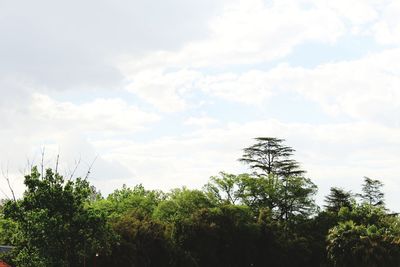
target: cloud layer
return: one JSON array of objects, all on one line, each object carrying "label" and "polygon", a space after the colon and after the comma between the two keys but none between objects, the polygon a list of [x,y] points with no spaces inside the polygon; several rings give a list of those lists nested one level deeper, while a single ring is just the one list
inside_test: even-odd
[{"label": "cloud layer", "polygon": [[[234,172],[246,171],[246,167],[237,162],[242,148],[250,144],[255,136],[276,136],[285,138],[298,151],[296,155],[321,189],[320,200],[331,186],[345,186],[357,191],[364,175],[381,179],[385,182],[390,208],[398,209],[400,189],[394,176],[399,172],[400,102],[400,20],[397,16],[400,6],[396,0],[379,1],[371,0],[344,1],[280,0],[154,1],[72,1],[56,2],[41,0],[34,3],[4,2],[0,4],[0,94],[0,146],[3,152],[0,156],[1,169],[9,169],[19,193],[22,189],[21,178],[28,161],[38,164],[41,148],[46,147],[48,165],[53,166],[57,153],[63,160],[62,167],[67,175],[81,158],[78,175],[84,175],[93,159],[97,157],[91,178],[94,184],[107,194],[123,183],[131,185],[141,182],[147,186],[165,189],[183,185],[199,187],[211,176],[222,170]],[[2,178],[0,186],[6,188]]]}]

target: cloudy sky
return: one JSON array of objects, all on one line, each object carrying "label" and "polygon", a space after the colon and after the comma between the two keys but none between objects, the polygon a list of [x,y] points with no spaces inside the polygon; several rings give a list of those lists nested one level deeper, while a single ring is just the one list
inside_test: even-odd
[{"label": "cloudy sky", "polygon": [[[355,0],[351,1],[297,0],[134,0],[0,1],[0,164],[3,171],[8,171],[17,192],[22,192],[22,175],[30,164],[39,164],[41,151],[45,148],[45,164],[54,167],[56,155],[60,154],[62,172],[68,176],[80,159],[77,175],[83,175],[93,160],[97,157],[89,180],[106,195],[123,184],[132,185],[142,183],[149,188],[169,189],[177,186],[201,187],[210,177],[222,170],[238,174],[247,168],[237,161],[243,148],[251,144],[255,136],[271,136],[283,138],[297,150],[295,156],[320,189],[319,200],[328,192],[330,186],[340,186],[358,192],[364,175],[384,181],[388,207],[400,210],[400,8],[399,0]],[[0,180],[1,198],[9,194],[3,179]]]}]

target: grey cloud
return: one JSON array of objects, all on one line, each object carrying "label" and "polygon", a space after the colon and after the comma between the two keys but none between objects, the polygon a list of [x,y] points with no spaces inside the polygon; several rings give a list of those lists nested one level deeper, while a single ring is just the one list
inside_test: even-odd
[{"label": "grey cloud", "polygon": [[156,50],[171,50],[178,49],[185,41],[203,37],[207,34],[207,18],[213,15],[223,0],[187,1],[178,0],[158,1],[154,0],[144,1],[128,1],[124,0],[110,1],[52,1],[48,0],[34,1],[20,1],[1,1],[0,6],[0,73],[22,77],[33,81],[43,86],[60,89],[90,87],[111,87],[116,86],[122,81],[122,76],[112,63],[115,58],[125,54],[134,55]]},{"label": "grey cloud", "polygon": [[129,169],[116,161],[107,160],[104,156],[107,153],[98,151],[88,140],[78,135],[68,135],[64,138],[59,140],[59,150],[61,162],[64,162],[64,172],[69,174],[76,165],[76,161],[81,161],[75,173],[77,177],[84,177],[90,168],[90,180],[102,180],[117,179],[132,178],[133,175]]}]

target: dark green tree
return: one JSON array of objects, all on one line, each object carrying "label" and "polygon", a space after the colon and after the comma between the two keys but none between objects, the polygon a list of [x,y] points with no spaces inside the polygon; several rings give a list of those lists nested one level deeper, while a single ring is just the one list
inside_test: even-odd
[{"label": "dark green tree", "polygon": [[283,139],[268,137],[259,137],[255,139],[256,143],[251,146],[244,149],[244,155],[238,160],[249,165],[250,168],[258,175],[267,176],[271,174],[275,174],[279,176],[286,176],[301,175],[306,172],[300,168],[299,163],[291,158],[295,150],[292,148],[283,144],[285,140]]},{"label": "dark green tree", "polygon": [[366,203],[373,206],[383,206],[385,205],[384,200],[384,194],[382,191],[383,184],[382,182],[378,180],[374,180],[368,177],[364,177],[364,183],[362,186],[362,193],[358,195],[364,203]]},{"label": "dark green tree", "polygon": [[264,255],[256,252],[261,251],[264,247],[264,254],[268,252],[266,248],[272,247],[272,240],[268,240],[264,239],[263,246],[259,247],[258,239],[262,239],[259,227],[252,219],[252,214],[248,207],[229,205],[223,205],[219,207],[210,209],[204,208],[197,210],[186,219],[176,222],[174,229],[173,237],[176,244],[180,244],[181,249],[195,262],[196,266],[230,266],[234,267],[245,266],[262,266],[257,263],[259,255]]},{"label": "dark green tree", "polygon": [[123,216],[114,217],[111,221],[112,228],[117,236],[117,241],[112,246],[110,255],[100,256],[98,260],[98,266],[116,266],[120,267],[143,266],[147,267],[170,266],[174,266],[173,261],[176,256],[171,241],[168,237],[168,225],[158,221],[153,220],[142,212],[133,210],[132,212],[123,214]]},{"label": "dark green tree", "polygon": [[350,193],[341,188],[333,187],[332,187],[329,194],[325,198],[325,202],[326,204],[324,206],[327,211],[337,213],[342,207],[346,207],[350,209],[352,206],[352,201],[353,203],[351,191]]}]

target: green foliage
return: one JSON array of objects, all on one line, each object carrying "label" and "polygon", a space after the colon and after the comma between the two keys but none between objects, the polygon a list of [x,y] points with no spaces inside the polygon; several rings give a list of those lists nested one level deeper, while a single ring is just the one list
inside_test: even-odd
[{"label": "green foliage", "polygon": [[252,216],[250,210],[245,207],[226,205],[216,208],[208,209],[204,208],[199,210],[192,214],[188,220],[178,222],[175,226],[173,235],[174,241],[198,266],[252,266],[257,260],[257,242],[260,234],[260,230],[256,223],[252,223]]},{"label": "green foliage", "polygon": [[256,143],[251,146],[244,149],[244,154],[239,160],[249,165],[250,168],[254,170],[257,175],[267,175],[274,174],[280,176],[286,176],[301,175],[305,173],[305,171],[301,170],[299,164],[291,158],[295,150],[288,146],[283,145],[284,139],[268,137],[255,137]]},{"label": "green foliage", "polygon": [[170,194],[168,194],[166,199],[159,204],[154,211],[154,218],[163,221],[172,223],[178,221],[186,219],[198,209],[207,208],[213,207],[214,205],[204,192],[197,190],[190,190],[185,187],[181,189],[176,189],[172,190]]},{"label": "green foliage", "polygon": [[376,225],[380,226],[385,223],[387,217],[385,209],[381,207],[376,207],[365,203],[360,203],[362,204],[357,204],[353,205],[351,209],[346,207],[342,207],[338,214],[340,222],[349,221],[353,221],[357,224],[370,225]]},{"label": "green foliage", "polygon": [[160,222],[157,222],[146,216],[132,212],[131,213],[127,213],[112,222],[112,227],[114,231],[118,236],[117,241],[112,248],[110,256],[106,257],[100,257],[99,262],[99,266],[118,266],[122,267],[127,266],[155,266],[171,266],[174,257],[172,245],[167,234],[168,230],[166,226]]},{"label": "green foliage", "polygon": [[4,204],[4,219],[11,220],[15,223],[15,232],[9,241],[15,246],[15,264],[19,266],[67,266],[76,265],[82,262],[84,257],[89,257],[98,251],[105,249],[104,245],[108,232],[104,215],[86,207],[91,191],[89,184],[86,180],[80,179],[64,181],[63,177],[49,169],[42,178],[37,168],[33,168],[31,174],[25,177],[25,184],[27,188],[22,199],[15,202],[10,200]]},{"label": "green foliage", "polygon": [[344,207],[351,209],[352,205],[354,201],[352,198],[352,194],[349,192],[347,192],[340,188],[334,187],[332,187],[328,196],[325,197],[325,201],[326,203],[325,207],[327,211],[331,212],[338,213],[341,208]]},{"label": "green foliage", "polygon": [[294,223],[296,219],[304,219],[312,215],[316,208],[316,207],[313,197],[316,194],[317,188],[311,181],[312,180],[299,176],[290,176],[279,179],[275,174],[271,174],[265,177],[254,177],[247,175],[242,175],[239,181],[241,190],[239,195],[241,202],[253,209],[257,213],[260,209],[267,208],[271,211],[275,219],[284,221]]},{"label": "green foliage", "polygon": [[271,211],[275,211],[277,207],[277,203],[279,198],[279,192],[281,183],[277,176],[271,174],[266,177],[255,177],[248,175],[243,175],[239,181],[241,190],[240,195],[241,202],[248,206],[256,213],[263,208],[267,208]]},{"label": "green foliage", "polygon": [[314,197],[317,191],[317,187],[310,179],[299,176],[289,176],[282,179],[279,194],[281,197],[278,204],[279,210],[280,211],[279,218],[287,221],[291,223],[296,223],[296,220],[301,220],[307,218],[314,213],[316,209],[316,205],[314,201]]},{"label": "green foliage", "polygon": [[378,180],[374,180],[367,177],[364,177],[364,183],[362,186],[362,194],[357,195],[362,199],[363,202],[373,206],[384,206],[384,193],[380,190],[382,190],[383,184],[382,182]]},{"label": "green foliage", "polygon": [[258,137],[254,145],[244,149],[244,155],[239,160],[248,164],[250,168],[255,171],[256,177],[244,176],[239,180],[239,185],[241,198],[242,202],[249,206],[257,212],[260,208],[268,208],[274,215],[277,220],[284,221],[287,225],[292,224],[296,224],[298,220],[302,220],[312,215],[316,208],[316,206],[313,198],[317,190],[316,186],[310,179],[303,177],[304,171],[300,169],[299,163],[291,158],[295,150],[288,146],[283,145],[284,140],[282,139],[267,137]]},{"label": "green foliage", "polygon": [[35,266],[57,267],[70,266],[93,266],[150,267],[154,266],[181,267],[217,266],[222,267],[263,266],[275,267],[368,266],[400,266],[400,220],[396,214],[389,214],[384,205],[381,181],[364,178],[360,204],[353,198],[351,193],[339,188],[332,188],[326,199],[325,209],[320,210],[313,200],[318,188],[310,179],[306,178],[298,163],[291,158],[294,151],[291,147],[283,145],[283,139],[271,138],[256,138],[256,144],[245,149],[241,161],[248,163],[254,173],[236,175],[223,172],[211,178],[202,190],[192,190],[184,187],[165,193],[155,190],[147,190],[141,185],[130,188],[125,185],[105,198],[85,179],[66,180],[50,169],[42,176],[35,167],[25,178],[26,191],[21,199],[0,202],[0,244],[16,246],[14,250],[6,254],[0,254],[0,258],[16,266],[28,267]]},{"label": "green foliage", "polygon": [[328,237],[328,257],[334,265],[344,267],[349,266],[356,267],[369,266],[373,267],[384,266],[399,266],[400,262],[400,247],[398,243],[398,236],[391,232],[390,228],[382,227],[380,228],[375,225],[358,225],[351,221],[342,223],[330,230]]},{"label": "green foliage", "polygon": [[3,214],[1,212],[0,217],[0,244],[10,244],[14,243],[14,240],[18,237],[15,230],[18,226],[16,222],[10,219],[5,219]]},{"label": "green foliage", "polygon": [[164,194],[160,191],[153,191],[145,190],[142,185],[138,185],[133,188],[134,189],[128,188],[125,184],[121,189],[117,189],[106,198],[108,199],[100,199],[92,204],[93,208],[102,211],[106,213],[108,217],[112,218],[122,216],[126,213],[132,212],[134,209],[136,213],[141,213],[144,215],[151,215],[162,199],[163,200],[165,198]]},{"label": "green foliage", "polygon": [[204,187],[205,191],[210,198],[219,204],[234,204],[238,203],[243,193],[243,187],[242,189],[243,183],[240,182],[247,177],[247,174],[238,175],[230,174],[224,172],[220,172],[220,176],[212,176],[209,182]]}]

